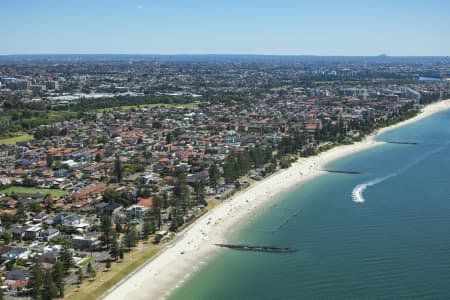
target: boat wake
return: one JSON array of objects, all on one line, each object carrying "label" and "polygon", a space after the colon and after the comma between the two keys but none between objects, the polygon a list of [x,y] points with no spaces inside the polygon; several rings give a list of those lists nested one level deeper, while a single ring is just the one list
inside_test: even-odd
[{"label": "boat wake", "polygon": [[427,158],[441,151],[450,144],[450,139],[445,144],[421,156],[407,165],[403,168],[395,172],[383,177],[379,177],[370,181],[357,185],[352,191],[351,195],[354,202],[359,203],[364,203],[365,199],[363,195],[364,191],[369,187],[376,185],[385,181],[393,177],[400,175]]},{"label": "boat wake", "polygon": [[363,193],[368,187],[373,186],[389,179],[390,178],[395,176],[399,174],[401,172],[397,172],[387,176],[378,178],[375,179],[358,185],[352,190],[352,200],[357,203],[361,203],[365,202],[365,197],[364,199]]}]

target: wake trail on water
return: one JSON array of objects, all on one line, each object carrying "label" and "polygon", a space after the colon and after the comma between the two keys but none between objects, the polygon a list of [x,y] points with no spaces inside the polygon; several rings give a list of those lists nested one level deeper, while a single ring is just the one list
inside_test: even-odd
[{"label": "wake trail on water", "polygon": [[368,187],[376,185],[385,181],[393,177],[398,175],[399,172],[397,172],[384,177],[380,177],[362,184],[358,184],[352,191],[352,200],[357,203],[361,203],[365,202],[365,197],[364,199],[363,193]]},{"label": "wake trail on water", "polygon": [[357,203],[364,203],[366,199],[364,198],[363,193],[367,188],[381,183],[405,172],[411,168],[424,160],[429,157],[443,150],[450,144],[450,140],[447,140],[445,144],[437,148],[426,153],[399,170],[383,177],[379,177],[364,183],[359,184],[351,191],[352,200]]}]

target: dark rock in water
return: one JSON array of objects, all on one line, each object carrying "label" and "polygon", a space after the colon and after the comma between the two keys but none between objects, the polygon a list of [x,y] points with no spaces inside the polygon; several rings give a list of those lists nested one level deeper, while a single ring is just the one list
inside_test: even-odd
[{"label": "dark rock in water", "polygon": [[296,249],[288,247],[265,246],[260,246],[242,245],[222,244],[215,244],[216,246],[226,248],[237,250],[248,251],[263,252],[284,253],[292,253],[297,251]]}]

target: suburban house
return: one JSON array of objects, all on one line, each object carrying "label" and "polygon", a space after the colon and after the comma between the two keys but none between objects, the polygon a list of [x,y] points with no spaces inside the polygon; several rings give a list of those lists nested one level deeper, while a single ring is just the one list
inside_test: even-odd
[{"label": "suburban house", "polygon": [[30,276],[30,271],[28,270],[13,270],[6,273],[6,277],[4,282],[12,294],[14,294],[21,291],[27,287],[28,280]]},{"label": "suburban house", "polygon": [[48,228],[48,229],[42,232],[40,237],[39,238],[40,241],[48,242],[55,238],[59,235],[60,231],[58,229],[54,228]]},{"label": "suburban house", "polygon": [[40,233],[43,229],[41,225],[39,223],[38,225],[34,225],[26,229],[24,235],[24,239],[29,240],[33,240],[37,239]]},{"label": "suburban house", "polygon": [[130,206],[126,209],[127,215],[128,216],[133,219],[143,219],[148,208],[142,205],[136,205],[138,204]]},{"label": "suburban house", "polygon": [[22,247],[13,247],[11,250],[3,254],[2,257],[4,260],[13,259],[28,259],[28,258],[31,253],[31,252],[28,248]]},{"label": "suburban house", "polygon": [[100,243],[100,241],[98,237],[96,232],[90,232],[82,236],[80,235],[73,235],[72,240],[72,247],[75,249],[89,251],[95,250],[99,247]]},{"label": "suburban house", "polygon": [[80,216],[72,213],[63,212],[55,216],[53,220],[53,226],[60,225],[68,227],[80,228],[84,228],[88,226],[83,217]]},{"label": "suburban house", "polygon": [[110,216],[111,216],[114,221],[116,220],[116,218],[120,217],[120,212],[123,207],[121,204],[117,203],[112,203],[106,206],[102,209],[104,213]]}]

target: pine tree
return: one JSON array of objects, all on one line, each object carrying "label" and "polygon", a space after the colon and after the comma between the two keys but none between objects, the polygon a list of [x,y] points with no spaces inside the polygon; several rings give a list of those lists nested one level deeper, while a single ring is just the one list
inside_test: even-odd
[{"label": "pine tree", "polygon": [[64,267],[64,272],[67,273],[70,269],[74,265],[72,251],[71,253],[70,246],[70,241],[67,239],[65,239],[62,244],[62,249],[59,255],[59,259],[60,259]]},{"label": "pine tree", "polygon": [[58,290],[53,280],[52,276],[52,272],[49,270],[45,272],[44,279],[42,294],[42,300],[51,300],[55,298],[58,294]]},{"label": "pine tree", "polygon": [[169,230],[173,232],[177,231],[179,227],[183,225],[184,223],[184,221],[182,217],[177,208],[176,208],[172,210],[171,217],[172,218],[171,223]]},{"label": "pine tree", "polygon": [[110,252],[111,258],[116,261],[119,255],[119,244],[118,240],[117,235],[116,235],[112,242]]},{"label": "pine tree", "polygon": [[[2,288],[0,288],[0,300],[3,300],[4,298],[4,293]],[[3,279],[0,275],[0,286],[3,286]]]},{"label": "pine tree", "polygon": [[239,154],[238,157],[236,166],[237,166],[239,176],[242,176],[246,174],[250,169],[251,168],[250,157],[247,151],[246,151]]},{"label": "pine tree", "polygon": [[28,287],[30,290],[31,298],[37,300],[41,299],[42,293],[43,282],[44,280],[42,270],[40,264],[40,263],[36,258],[33,263],[33,265],[28,283]]},{"label": "pine tree", "polygon": [[125,232],[125,244],[126,246],[129,250],[137,244],[138,240],[138,234],[135,226],[136,225],[128,223],[130,224],[127,224]]},{"label": "pine tree", "polygon": [[54,158],[52,154],[47,154],[46,157],[46,163],[47,167],[51,168],[53,166]]},{"label": "pine tree", "polygon": [[216,165],[216,164],[213,163],[209,169],[209,182],[210,186],[214,188],[216,193],[217,193],[217,189],[220,179],[220,172]]},{"label": "pine tree", "polygon": [[106,268],[110,269],[111,267],[111,260],[108,258],[106,262]]},{"label": "pine tree", "polygon": [[55,282],[56,288],[57,288],[59,292],[59,295],[62,299],[64,296],[64,284],[65,286],[64,277],[64,266],[59,259],[55,264],[53,270],[52,277],[53,275],[53,281]]},{"label": "pine tree", "polygon": [[144,217],[143,232],[143,236],[147,239],[151,233],[152,234],[154,231],[154,225],[150,215],[146,214],[145,219]]},{"label": "pine tree", "polygon": [[151,209],[151,214],[152,218],[156,221],[156,228],[159,230],[161,226],[162,221],[161,220],[161,207],[163,203],[162,203],[163,201],[164,200],[157,196],[156,195],[153,199],[153,201]]},{"label": "pine tree", "polygon": [[103,237],[102,239],[103,245],[105,245],[108,250],[110,245],[112,235],[113,237],[112,222],[111,218],[107,215],[103,215],[101,219],[101,229],[103,233]]},{"label": "pine tree", "polygon": [[83,271],[81,267],[80,267],[78,271],[78,276],[77,281],[78,279],[78,284],[81,284],[83,280]]},{"label": "pine tree", "polygon": [[115,230],[117,234],[123,233],[122,232],[122,226],[119,220],[118,219],[115,223]]},{"label": "pine tree", "polygon": [[123,167],[122,163],[119,156],[116,156],[114,163],[114,173],[116,177],[118,182],[120,183],[122,181],[124,168]]},{"label": "pine tree", "polygon": [[89,262],[87,266],[87,273],[91,278],[94,271],[91,263],[92,262]]},{"label": "pine tree", "polygon": [[185,174],[178,174],[176,182],[174,188],[174,195],[176,199],[177,200],[181,201],[181,204],[184,210],[189,207],[190,203],[190,192],[188,187],[186,183],[186,178]]},{"label": "pine tree", "polygon": [[234,173],[234,169],[233,164],[232,162],[226,162],[223,168],[224,169],[224,173],[223,176],[226,184],[232,184],[236,177]]},{"label": "pine tree", "polygon": [[194,182],[194,191],[197,202],[206,205],[205,196],[205,187],[203,181],[199,180],[198,180]]},{"label": "pine tree", "polygon": [[124,258],[124,253],[125,251],[122,245],[119,250],[119,256],[120,260],[123,260]]}]

